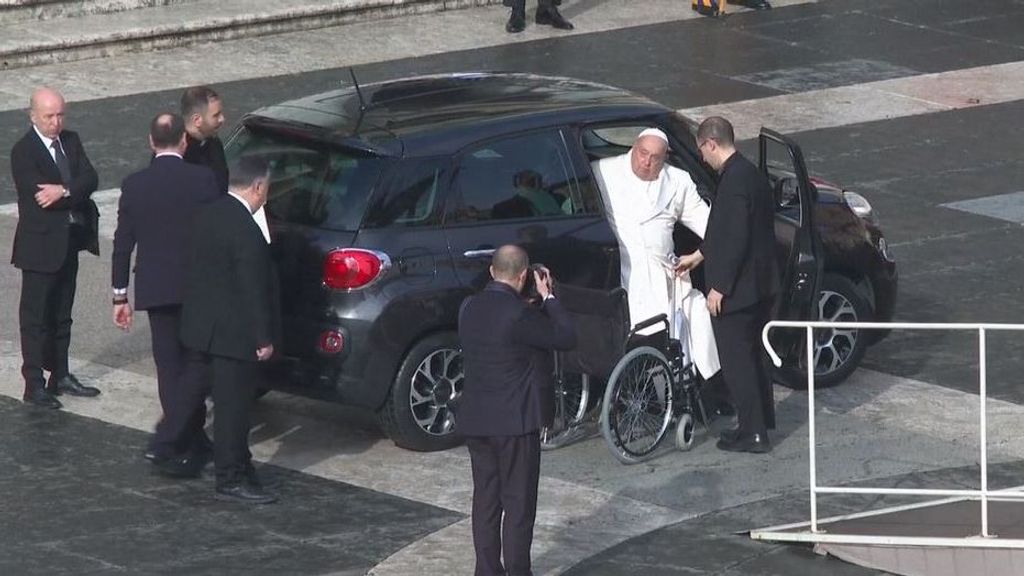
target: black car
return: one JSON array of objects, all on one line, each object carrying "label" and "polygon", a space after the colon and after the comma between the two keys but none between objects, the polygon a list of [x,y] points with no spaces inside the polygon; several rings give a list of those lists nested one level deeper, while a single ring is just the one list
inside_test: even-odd
[{"label": "black car", "polygon": [[[450,407],[463,382],[456,330],[457,311],[463,299],[487,283],[490,257],[496,246],[515,242],[527,248],[532,261],[546,263],[561,283],[608,291],[619,285],[619,255],[589,163],[596,159],[626,152],[641,128],[661,127],[671,137],[671,163],[690,172],[705,198],[713,199],[716,180],[695,151],[693,121],[643,97],[608,86],[564,78],[519,74],[470,73],[410,78],[336,90],[267,107],[247,115],[227,145],[229,158],[256,153],[270,158],[272,170],[268,212],[283,294],[284,355],[302,376],[276,383],[287,391],[373,409],[395,444],[420,451],[453,446],[457,423]],[[799,148],[785,137],[765,130],[759,140],[761,165],[775,185],[778,210],[776,231],[786,279],[777,317],[793,319],[889,320],[894,310],[897,272],[865,199],[808,178]],[[839,381],[855,368],[868,344],[866,335],[837,331],[821,336],[816,357],[822,380]],[[547,202],[530,202],[518,197],[516,184],[527,178],[550,195]],[[794,352],[789,359],[795,366],[804,361]]]}]

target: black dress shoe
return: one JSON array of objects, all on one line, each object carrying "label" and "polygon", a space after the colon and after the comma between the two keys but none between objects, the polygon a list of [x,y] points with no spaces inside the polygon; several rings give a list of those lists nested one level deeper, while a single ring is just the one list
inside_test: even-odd
[{"label": "black dress shoe", "polygon": [[200,477],[204,462],[198,461],[192,457],[182,457],[168,458],[157,456],[152,461],[155,471],[161,475],[172,478],[183,479],[192,479]]},{"label": "black dress shoe", "polygon": [[245,471],[245,482],[248,486],[258,490],[275,490],[280,487],[280,482],[272,478],[268,478],[264,475],[258,474],[256,468],[251,464],[249,464]]},{"label": "black dress shoe", "polygon": [[46,391],[52,395],[57,396],[65,393],[72,396],[87,397],[94,397],[100,395],[100,390],[94,387],[83,385],[73,374],[68,374],[56,381],[51,380],[46,387]]},{"label": "black dress shoe", "polygon": [[545,8],[538,7],[536,12],[535,19],[536,24],[541,25],[549,25],[557,29],[566,30],[570,30],[574,29],[573,24],[564,18],[557,9],[553,7]]},{"label": "black dress shoe", "polygon": [[734,438],[730,440],[723,437],[718,441],[717,446],[720,450],[735,452],[768,453],[773,449],[767,434],[754,434],[740,433]]},{"label": "black dress shoe", "polygon": [[513,12],[508,21],[505,28],[508,33],[521,33],[525,28],[525,15],[517,14]]},{"label": "black dress shoe", "polygon": [[277,496],[243,482],[243,483],[234,484],[216,487],[215,499],[223,501],[252,504],[267,504],[277,501]]},{"label": "black dress shoe", "polygon": [[734,442],[739,436],[742,432],[737,428],[724,430],[720,433],[719,438],[727,442]]},{"label": "black dress shoe", "polygon": [[768,0],[743,0],[739,2],[733,2],[754,10],[767,10],[773,8]]},{"label": "black dress shoe", "polygon": [[30,404],[38,407],[50,409],[58,409],[62,407],[62,403],[51,394],[43,389],[26,390],[23,396],[23,400],[26,404]]}]

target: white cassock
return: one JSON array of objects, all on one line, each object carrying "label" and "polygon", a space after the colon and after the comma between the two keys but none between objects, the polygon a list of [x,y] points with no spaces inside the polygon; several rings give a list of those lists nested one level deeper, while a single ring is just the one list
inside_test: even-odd
[{"label": "white cassock", "polygon": [[[621,284],[626,288],[631,321],[634,325],[660,314],[666,314],[670,321],[672,335],[680,339],[700,373],[707,380],[721,368],[711,323],[704,296],[692,286],[689,276],[675,277],[670,260],[674,254],[673,231],[676,222],[680,222],[703,239],[706,230],[710,209],[700,196],[694,182],[687,172],[665,164],[657,179],[649,182],[639,179],[631,169],[630,154],[603,159],[592,163],[608,214],[608,220],[618,240],[621,262]],[[653,327],[645,333],[657,331],[658,327]]]}]

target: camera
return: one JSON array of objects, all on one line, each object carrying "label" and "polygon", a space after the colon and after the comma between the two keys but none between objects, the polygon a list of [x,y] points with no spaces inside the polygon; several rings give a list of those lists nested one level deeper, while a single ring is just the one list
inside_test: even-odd
[{"label": "camera", "polygon": [[525,284],[522,293],[527,300],[532,302],[539,301],[541,297],[536,285],[536,281],[534,275],[535,272],[543,278],[547,275],[544,270],[544,265],[540,263],[534,263],[529,266]]}]

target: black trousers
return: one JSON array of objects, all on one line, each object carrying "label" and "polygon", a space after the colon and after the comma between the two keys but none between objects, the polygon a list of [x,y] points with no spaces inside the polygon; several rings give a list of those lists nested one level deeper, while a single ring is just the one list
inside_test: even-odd
[{"label": "black trousers", "polygon": [[78,253],[81,243],[75,234],[68,241],[68,253],[60,269],[52,273],[23,270],[19,309],[19,324],[23,362],[22,374],[26,384],[26,390],[41,389],[45,384],[43,370],[49,370],[51,379],[56,380],[69,374],[69,353],[72,319],[72,312],[75,296],[79,264]]},{"label": "black trousers", "polygon": [[767,299],[753,306],[712,317],[712,325],[719,352],[724,380],[736,409],[740,432],[762,434],[775,427],[774,400],[766,352],[763,348],[760,337],[761,331],[770,318],[772,299]]},{"label": "black trousers", "polygon": [[157,424],[151,447],[152,452],[160,457],[176,457],[185,453],[211,449],[212,445],[204,430],[206,419],[206,401],[211,389],[209,364],[201,354],[189,351],[181,344],[179,340],[181,305],[155,307],[147,311],[150,323],[153,355],[157,370],[158,390],[163,416]]},{"label": "black trousers", "polygon": [[540,444],[538,431],[521,436],[467,437],[466,444],[470,452],[474,487],[472,510],[472,528],[476,559],[475,576],[532,576],[530,553],[536,514],[540,461]]},{"label": "black trousers", "polygon": [[[505,0],[504,5],[512,8],[512,13],[517,13],[521,15],[525,15],[525,8],[526,0]],[[556,0],[538,0],[538,9],[552,8],[560,4],[560,1]]]},{"label": "black trousers", "polygon": [[239,360],[217,356],[211,356],[213,382],[214,420],[214,458],[216,473],[216,482],[218,486],[228,486],[240,482],[251,465],[251,454],[248,447],[248,438],[250,427],[250,414],[256,391],[261,384],[262,370],[257,362]]}]

